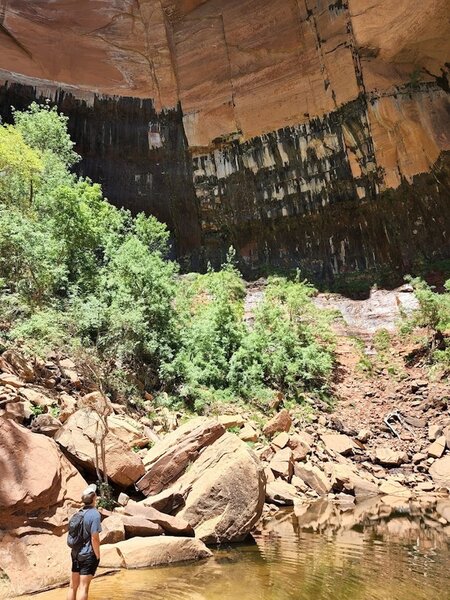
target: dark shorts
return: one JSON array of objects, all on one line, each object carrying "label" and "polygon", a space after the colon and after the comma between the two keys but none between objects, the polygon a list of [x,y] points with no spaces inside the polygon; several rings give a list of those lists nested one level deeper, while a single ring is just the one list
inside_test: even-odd
[{"label": "dark shorts", "polygon": [[95,575],[99,562],[99,561],[94,554],[81,555],[72,558],[72,573],[78,573],[81,575]]}]

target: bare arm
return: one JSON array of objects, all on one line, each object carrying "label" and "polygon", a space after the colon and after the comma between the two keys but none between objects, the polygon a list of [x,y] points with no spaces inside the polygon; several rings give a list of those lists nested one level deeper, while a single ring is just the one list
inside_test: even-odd
[{"label": "bare arm", "polygon": [[91,535],[91,539],[92,545],[95,555],[99,560],[100,558],[100,542],[99,533],[92,533]]}]

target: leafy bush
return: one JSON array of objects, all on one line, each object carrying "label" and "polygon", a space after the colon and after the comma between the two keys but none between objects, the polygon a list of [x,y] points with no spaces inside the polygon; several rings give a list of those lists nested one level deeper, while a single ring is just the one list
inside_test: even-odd
[{"label": "leafy bush", "polygon": [[175,303],[178,350],[173,359],[163,364],[162,373],[167,382],[178,385],[177,391],[189,403],[197,404],[197,408],[210,404],[220,396],[224,399],[231,400],[230,394],[223,392],[228,386],[227,380],[230,361],[235,351],[239,348],[245,331],[242,319],[243,309],[244,287],[239,274],[229,262],[218,272],[209,272],[204,275],[192,274],[179,282]]},{"label": "leafy bush", "polygon": [[436,293],[430,285],[420,278],[407,277],[407,279],[412,285],[419,304],[418,308],[411,317],[406,318],[406,327],[402,330],[411,330],[415,327],[422,327],[428,329],[427,342],[429,356],[432,361],[442,362],[450,368],[450,341],[449,337],[450,327],[450,279],[444,283],[444,293]]},{"label": "leafy bush", "polygon": [[377,352],[382,352],[387,351],[391,344],[391,337],[389,332],[385,329],[380,329],[374,334],[373,339],[373,345]]},{"label": "leafy bush", "polygon": [[19,111],[13,110],[14,121],[17,131],[22,135],[24,140],[32,148],[37,150],[42,154],[47,152],[53,154],[68,167],[72,166],[82,158],[73,151],[74,145],[67,130],[68,117],[58,113],[56,107],[51,107],[48,103],[44,105],[33,102],[27,110],[23,111]]},{"label": "leafy bush", "polygon": [[20,132],[12,126],[0,126],[0,198],[3,204],[9,207],[23,207],[32,200],[34,188],[38,181],[43,169],[43,164],[40,154],[28,146],[24,140]]},{"label": "leafy bush", "polygon": [[314,391],[326,397],[333,365],[333,356],[334,342],[329,325],[332,315],[315,307],[311,300],[316,291],[305,282],[290,282],[283,278],[270,278],[264,300],[256,312],[253,329],[246,335],[241,346],[231,359],[229,377],[232,388],[249,399],[260,395],[263,387],[284,392],[289,397],[300,400],[305,391]]}]

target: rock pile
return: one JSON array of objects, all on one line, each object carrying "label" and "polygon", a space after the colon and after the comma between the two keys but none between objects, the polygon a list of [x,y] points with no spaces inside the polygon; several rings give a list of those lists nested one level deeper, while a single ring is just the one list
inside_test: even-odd
[{"label": "rock pile", "polygon": [[[257,442],[254,448],[263,465],[267,481],[266,492],[266,504],[276,506],[291,505],[301,502],[308,502],[315,498],[327,496],[340,500],[346,495],[351,503],[366,497],[381,495],[409,498],[430,491],[446,493],[450,490],[450,418],[441,414],[439,418],[441,426],[430,426],[427,440],[423,440],[423,453],[415,453],[420,435],[410,440],[410,444],[399,443],[394,437],[387,442],[372,434],[370,430],[353,431],[333,416],[322,415],[306,426],[297,420],[292,420],[287,410],[283,410],[261,429],[252,424]],[[348,432],[336,434],[336,429]],[[422,423],[416,423],[416,427],[422,427]]]},{"label": "rock pile", "polygon": [[[113,405],[102,393],[88,389],[70,359],[44,363],[26,361],[18,352],[7,351],[0,358],[0,467],[2,478],[0,497],[0,597],[36,591],[67,580],[69,557],[65,534],[69,517],[79,506],[79,494],[87,485],[83,476],[93,480],[105,471],[118,494],[118,506],[111,512],[103,509],[102,556],[101,566],[134,568],[210,557],[211,553],[204,544],[244,540],[261,516],[265,497],[265,475],[258,458],[248,445],[226,429],[217,419],[195,418],[176,430],[178,416],[161,411],[159,431],[175,429],[161,440],[155,430],[159,426],[145,417],[136,420],[125,414],[122,406]],[[134,500],[124,493],[118,493],[122,489],[135,496]],[[103,446],[105,462],[99,457]],[[237,425],[224,418],[226,425]]]},{"label": "rock pile", "polygon": [[[444,392],[427,392],[427,385],[419,380],[401,385],[414,385],[414,401],[402,406],[402,418],[395,423],[395,432],[376,415],[358,422],[350,419],[344,408],[339,419],[334,415],[313,416],[307,421],[285,407],[270,418],[254,420],[245,412],[192,419],[178,427],[180,415],[159,407],[151,416],[127,415],[123,406],[112,404],[104,395],[88,386],[69,359],[51,362],[28,361],[18,352],[11,350],[0,355],[0,470],[2,481],[0,492],[0,596],[36,591],[67,580],[69,555],[64,536],[69,516],[78,508],[79,491],[106,471],[114,487],[116,506],[111,512],[103,509],[102,566],[109,568],[134,568],[209,557],[211,551],[204,545],[242,541],[256,528],[262,515],[276,514],[280,506],[292,505],[298,514],[315,499],[324,498],[348,509],[376,498],[385,506],[399,506],[432,494],[435,499],[450,489],[450,416],[441,406]],[[146,400],[149,413],[151,397]],[[99,453],[104,448],[104,461]]]}]

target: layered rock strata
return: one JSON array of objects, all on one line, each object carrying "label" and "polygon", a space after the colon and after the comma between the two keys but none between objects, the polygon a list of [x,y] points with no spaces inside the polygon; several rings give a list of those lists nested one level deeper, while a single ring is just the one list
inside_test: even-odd
[{"label": "layered rock strata", "polygon": [[[103,183],[108,197],[115,203],[152,213],[166,222],[174,233],[178,257],[187,256],[188,267],[203,267],[208,260],[219,265],[230,243],[235,246],[248,273],[266,264],[282,267],[300,266],[317,280],[332,280],[341,275],[384,267],[400,275],[416,264],[450,256],[448,195],[449,108],[447,3],[443,0],[401,0],[394,5],[388,0],[189,0],[120,0],[107,4],[99,0],[57,3],[1,0],[0,5],[0,76],[5,85],[0,92],[0,113],[8,119],[9,106],[25,104],[34,97],[52,97],[69,116],[79,152],[85,156],[80,171]],[[14,81],[31,87],[11,86]]]}]

